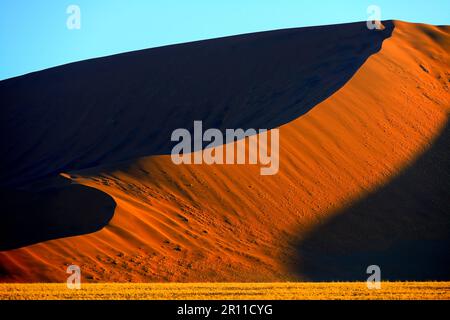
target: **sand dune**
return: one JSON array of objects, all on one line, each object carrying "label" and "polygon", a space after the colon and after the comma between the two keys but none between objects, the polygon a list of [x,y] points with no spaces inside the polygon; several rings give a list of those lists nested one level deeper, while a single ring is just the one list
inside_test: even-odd
[{"label": "sand dune", "polygon": [[[450,80],[450,28],[396,22],[386,22],[384,31],[368,31],[364,23],[277,31],[162,48],[93,60],[28,75],[0,83],[0,94],[8,102],[2,112],[2,135],[13,132],[18,140],[2,141],[2,150],[6,150],[1,173],[3,188],[30,192],[59,186],[41,179],[63,172],[73,183],[96,189],[113,199],[116,205],[113,218],[102,230],[94,233],[52,240],[0,253],[0,281],[64,281],[66,264],[79,264],[87,281],[257,281],[353,279],[366,278],[364,265],[375,258],[392,278],[450,278],[443,264],[447,261],[450,218],[447,123],[450,106],[448,87]],[[170,159],[170,133],[174,128],[186,126],[195,119],[204,119],[208,127],[280,128],[280,170],[276,176],[260,176],[258,166],[188,165],[175,166]],[[436,273],[426,274],[426,263],[409,275],[400,271],[423,258],[421,254],[401,260],[391,259],[402,244],[411,247],[413,243],[433,243],[428,257]],[[88,74],[91,85],[84,85]],[[30,222],[24,214],[24,225]]]},{"label": "sand dune", "polygon": [[109,164],[144,156],[170,154],[173,144],[170,140],[172,131],[178,128],[192,128],[193,120],[202,120],[205,128],[273,128],[294,120],[344,85],[370,55],[378,51],[384,39],[390,36],[392,25],[388,22],[386,31],[369,33],[364,23],[272,31],[139,51],[75,63],[0,82],[0,94],[2,98],[1,123],[2,137],[12,137],[1,141],[1,150],[6,150],[0,161],[0,187],[22,187],[34,181],[63,172]]}]

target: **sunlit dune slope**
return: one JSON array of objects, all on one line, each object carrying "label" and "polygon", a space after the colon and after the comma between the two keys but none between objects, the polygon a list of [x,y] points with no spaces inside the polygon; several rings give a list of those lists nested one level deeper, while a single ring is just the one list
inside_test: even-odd
[{"label": "sunlit dune slope", "polygon": [[[258,90],[256,106],[268,106],[255,113],[270,119],[290,106],[294,109],[274,121],[253,121],[239,116],[239,102],[231,115],[216,110],[212,103],[208,126],[226,128],[221,121],[224,117],[240,118],[225,124],[243,127],[280,127],[280,171],[274,176],[261,176],[258,165],[174,165],[167,154],[147,156],[112,164],[101,164],[78,171],[66,170],[66,176],[75,182],[102,191],[114,199],[116,207],[112,220],[99,232],[44,242],[17,249],[0,252],[0,281],[65,281],[65,266],[72,263],[80,265],[86,281],[273,281],[321,278],[304,267],[319,255],[335,254],[340,250],[349,255],[366,248],[343,245],[356,239],[367,245],[366,235],[358,231],[364,221],[349,226],[347,232],[340,230],[339,237],[326,237],[331,243],[321,243],[312,253],[309,246],[301,246],[316,237],[315,232],[356,203],[385,188],[429,152],[440,136],[446,132],[450,102],[448,87],[450,80],[450,28],[395,22],[392,35],[382,42],[382,47],[367,56],[353,73],[347,75],[348,67],[354,67],[351,56],[359,60],[365,37],[349,37],[347,41],[328,42],[326,46],[341,54],[325,50],[313,68],[320,68],[323,58],[327,57],[326,65],[340,65],[323,71],[314,78],[314,70],[301,69],[312,79],[304,79],[305,75],[290,73],[290,79],[302,78],[297,84],[312,83],[312,88],[297,86],[295,80],[285,80],[281,74],[265,74]],[[434,198],[424,198],[420,206],[433,209],[426,215],[427,226],[414,213],[407,203],[401,203],[393,209],[405,214],[405,220],[389,226],[393,231],[387,239],[382,230],[372,230],[369,242],[382,242],[384,249],[403,241],[448,241],[450,226],[450,205],[441,199],[450,199],[450,173],[447,161],[436,161],[433,180],[442,187]],[[270,109],[268,101],[277,94],[267,89],[278,76],[280,88],[287,81],[283,98],[275,99],[276,111]],[[21,179],[8,178],[10,185],[38,177],[36,170],[25,165],[17,171]],[[118,148],[127,155],[134,142],[131,134],[126,137],[112,136],[128,147]],[[407,193],[420,195],[422,186],[411,179]],[[333,275],[346,274],[339,263],[323,271]],[[448,151],[439,153],[439,160],[448,159]],[[447,259],[446,251],[437,250],[436,255]],[[117,160],[111,151],[103,152],[109,159]],[[43,170],[47,175],[57,169],[56,161],[53,168]],[[366,278],[365,269],[361,268],[361,279]],[[87,151],[83,159],[95,157]],[[346,78],[337,77],[336,73],[346,73]],[[379,219],[390,219],[388,212]],[[386,262],[382,270],[393,267]],[[376,202],[390,201],[383,197]],[[305,46],[302,51],[315,50]],[[310,90],[315,99],[308,98]],[[220,93],[209,92],[213,97]],[[444,273],[439,278],[450,277]],[[338,59],[345,56],[345,63]],[[300,106],[305,101],[306,109]]]}]

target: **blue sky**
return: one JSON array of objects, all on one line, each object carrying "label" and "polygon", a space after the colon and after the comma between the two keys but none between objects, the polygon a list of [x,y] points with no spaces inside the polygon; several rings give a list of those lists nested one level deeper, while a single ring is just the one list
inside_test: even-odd
[{"label": "blue sky", "polygon": [[[382,9],[382,19],[396,19],[442,25],[450,23],[450,0],[341,0],[168,0],[74,0],[70,1],[58,0],[0,0],[0,80],[66,63],[123,52],[171,44],[252,32],[285,28],[362,21],[367,19],[366,8],[373,3]],[[66,25],[68,15],[65,10],[72,4],[79,6],[81,13],[81,30],[69,30]]]}]

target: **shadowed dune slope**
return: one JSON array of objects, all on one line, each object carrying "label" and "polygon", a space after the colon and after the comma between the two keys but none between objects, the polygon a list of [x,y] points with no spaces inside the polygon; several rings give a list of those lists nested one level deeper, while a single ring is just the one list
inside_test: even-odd
[{"label": "shadowed dune slope", "polygon": [[59,176],[50,183],[46,181],[46,187],[32,190],[0,190],[0,201],[2,208],[0,231],[0,251],[21,247],[43,241],[93,232],[100,230],[112,219],[115,208],[115,203],[112,197],[96,189],[72,183]]},{"label": "shadowed dune slope", "polygon": [[178,128],[192,128],[194,120],[202,120],[205,128],[274,128],[295,119],[326,98],[345,84],[370,55],[379,50],[384,39],[391,35],[393,24],[387,21],[386,29],[380,32],[370,32],[363,23],[272,31],[183,44],[133,52],[70,64],[0,82],[0,96],[2,100],[0,119],[2,156],[0,160],[0,186],[22,187],[31,181],[61,172],[114,163],[142,156],[169,154],[173,145],[170,140],[172,131]]},{"label": "shadowed dune slope", "polygon": [[450,125],[447,121],[444,129],[430,148],[384,187],[371,193],[340,211],[333,217],[317,227],[299,243],[298,251],[300,263],[294,267],[301,276],[307,275],[310,279],[323,281],[338,280],[363,280],[368,277],[361,271],[374,263],[381,268],[383,280],[450,280],[450,154]]},{"label": "shadowed dune slope", "polygon": [[[162,153],[116,164],[71,171],[67,175],[76,183],[102,191],[113,198],[117,206],[112,220],[100,231],[91,234],[49,241],[18,249],[0,252],[0,281],[64,281],[66,264],[79,264],[87,281],[263,281],[356,278],[359,271],[365,277],[365,268],[348,270],[346,257],[353,255],[361,267],[367,261],[356,255],[367,248],[383,263],[382,270],[394,270],[409,262],[404,259],[388,259],[402,244],[414,241],[427,248],[431,242],[437,253],[429,252],[428,259],[439,266],[432,275],[420,268],[401,278],[447,278],[438,263],[448,261],[444,247],[449,235],[449,191],[444,180],[448,172],[448,153],[446,133],[450,103],[448,88],[450,77],[449,68],[450,28],[395,22],[392,36],[383,42],[381,50],[367,58],[357,71],[348,73],[367,44],[385,37],[382,32],[375,36],[367,30],[367,37],[347,37],[338,31],[362,28],[363,24],[306,29],[320,38],[321,34],[337,34],[316,42],[326,42],[330,55],[318,55],[301,69],[296,69],[294,60],[278,60],[271,55],[269,64],[279,65],[287,62],[285,68],[255,64],[258,82],[249,84],[262,90],[254,95],[240,90],[243,84],[225,77],[224,81],[236,82],[240,102],[231,108],[233,98],[209,105],[220,92],[211,91],[204,96],[208,127],[280,127],[280,170],[276,176],[261,176],[257,165],[173,165],[163,141],[149,153]],[[137,156],[142,150],[132,136],[145,129],[135,124],[129,136],[112,136],[104,139],[123,138],[117,153],[100,149],[98,154],[87,152],[80,163],[91,164],[107,158],[106,165],[126,156]],[[16,172],[20,179],[4,178],[11,184],[40,176],[34,168],[25,165]],[[49,174],[64,168],[79,168],[59,159],[43,171]],[[295,30],[273,33],[272,41],[295,40]],[[257,107],[257,115],[247,118],[248,109],[241,106],[248,97]],[[167,113],[168,119],[178,115],[189,123],[202,113]],[[194,110],[197,100],[191,97],[184,102],[190,107],[174,106],[174,110]],[[237,46],[252,46],[252,42],[271,33],[252,35]],[[306,56],[316,48],[298,46],[298,52]],[[279,99],[272,83],[277,83],[283,94]],[[345,81],[338,86],[335,78],[347,74]],[[156,117],[153,121],[164,124],[168,120]],[[422,191],[423,183],[433,190]],[[344,55],[348,55],[347,63],[341,63]],[[229,38],[223,41],[236,41],[240,38]],[[335,71],[325,74],[321,68]],[[284,73],[268,72],[274,68]],[[142,115],[142,122],[151,121]],[[340,237],[332,236],[336,229]],[[271,53],[287,54],[282,50]],[[140,151],[132,154],[125,150]]]}]

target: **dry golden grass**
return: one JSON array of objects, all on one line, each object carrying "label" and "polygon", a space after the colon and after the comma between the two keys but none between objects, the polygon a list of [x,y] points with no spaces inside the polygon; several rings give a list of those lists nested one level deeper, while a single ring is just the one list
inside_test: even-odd
[{"label": "dry golden grass", "polygon": [[282,300],[305,300],[312,299],[316,300],[327,299],[339,300],[394,299],[404,300],[409,299],[450,299],[450,282],[383,282],[380,290],[368,290],[365,282],[353,282],[351,283],[120,283],[82,284],[81,290],[73,290],[67,289],[66,285],[57,283],[17,284],[0,284],[0,300],[8,300],[33,299],[42,300],[65,299],[122,299],[175,300],[179,299],[204,300],[246,300],[263,300],[267,299]]}]

